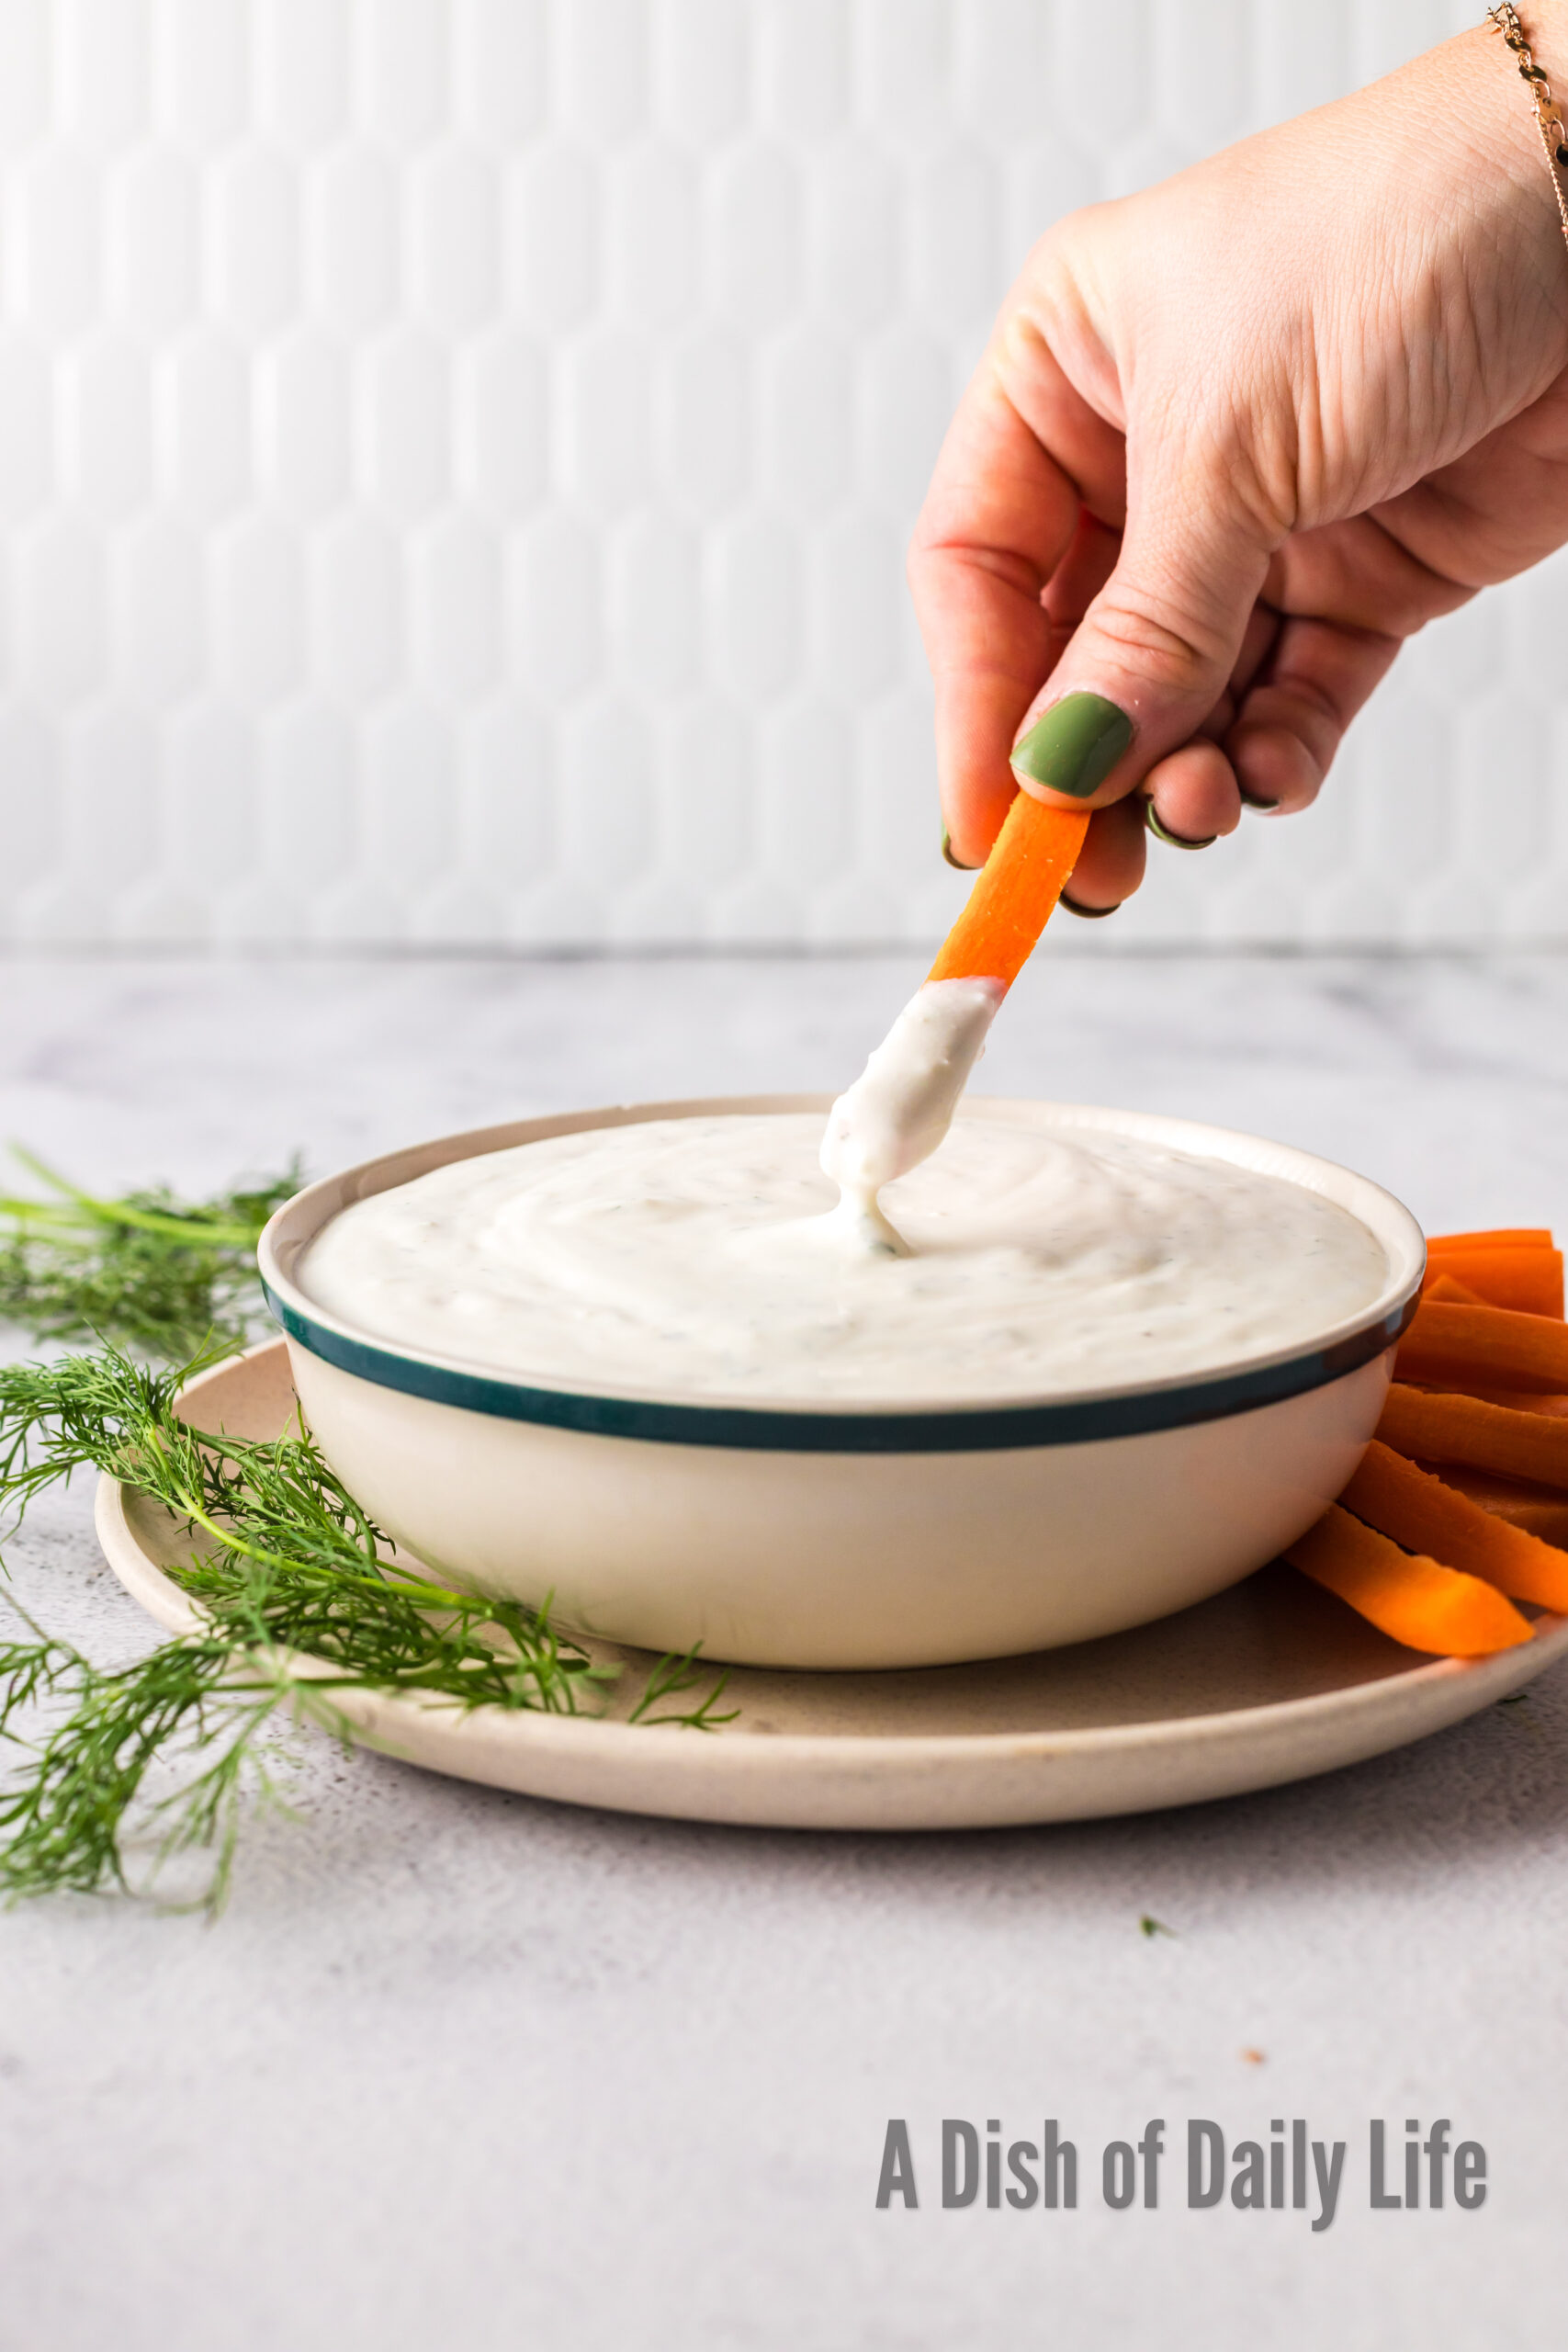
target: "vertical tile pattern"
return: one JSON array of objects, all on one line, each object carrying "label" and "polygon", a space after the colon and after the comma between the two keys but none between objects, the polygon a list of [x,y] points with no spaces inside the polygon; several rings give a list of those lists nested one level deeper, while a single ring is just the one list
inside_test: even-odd
[{"label": "vertical tile pattern", "polygon": [[[939,862],[928,683],[902,581],[902,548],[950,413],[1012,271],[1050,220],[1382,71],[1456,25],[1449,0],[1131,0],[1107,22],[1066,0],[5,0],[0,38],[0,936],[25,939],[507,944],[919,941],[939,930],[965,887]],[[1282,827],[1258,821],[1203,859],[1153,853],[1154,883],[1113,928],[1119,942],[1497,941],[1568,931],[1568,743],[1560,707],[1568,560],[1428,631],[1359,727],[1319,811]],[[1070,944],[1093,956],[1116,943],[1086,926]]]}]

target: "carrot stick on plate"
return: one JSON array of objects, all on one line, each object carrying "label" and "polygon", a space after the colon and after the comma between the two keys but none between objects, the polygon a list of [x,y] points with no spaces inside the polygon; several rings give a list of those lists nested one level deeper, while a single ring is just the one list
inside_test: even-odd
[{"label": "carrot stick on plate", "polygon": [[1517,1411],[1546,1415],[1552,1418],[1568,1419],[1568,1394],[1510,1388],[1467,1381],[1446,1384],[1450,1390],[1455,1388],[1483,1402]]},{"label": "carrot stick on plate", "polygon": [[1461,1394],[1434,1394],[1397,1382],[1392,1385],[1375,1435],[1395,1452],[1426,1464],[1450,1463],[1561,1488],[1568,1487],[1568,1419],[1495,1406]]},{"label": "carrot stick on plate", "polygon": [[1409,1647],[1458,1656],[1478,1656],[1529,1639],[1530,1628],[1505,1594],[1568,1614],[1568,1327],[1562,1319],[1562,1259],[1544,1227],[1430,1238],[1422,1299],[1397,1351],[1396,1372],[1375,1437],[1337,1505],[1284,1556]]},{"label": "carrot stick on plate", "polygon": [[1446,1251],[1470,1249],[1493,1250],[1514,1248],[1532,1248],[1549,1250],[1554,1247],[1551,1228],[1496,1228],[1431,1236],[1427,1242],[1430,1251]]},{"label": "carrot stick on plate", "polygon": [[1285,1559],[1345,1600],[1385,1634],[1412,1648],[1440,1655],[1469,1657],[1492,1654],[1531,1639],[1531,1625],[1491,1583],[1421,1556],[1415,1556],[1338,1505],[1332,1505],[1321,1520],[1284,1554]]},{"label": "carrot stick on plate", "polygon": [[1568,1392],[1568,1324],[1546,1316],[1528,1314],[1490,1306],[1449,1303],[1427,1296],[1422,1300],[1400,1343],[1396,1359],[1397,1377],[1434,1386],[1471,1387],[1472,1384],[1552,1393]]},{"label": "carrot stick on plate", "polygon": [[1458,1464],[1437,1464],[1433,1473],[1442,1484],[1472,1500],[1490,1515],[1535,1535],[1551,1546],[1568,1551],[1568,1495],[1540,1484],[1509,1479]]},{"label": "carrot stick on plate", "polygon": [[1463,1285],[1480,1303],[1562,1319],[1563,1315],[1563,1264],[1561,1251],[1533,1243],[1485,1246],[1473,1237],[1459,1247],[1439,1239],[1429,1238],[1424,1293],[1429,1296],[1445,1278]]},{"label": "carrot stick on plate", "polygon": [[1513,1598],[1529,1600],[1557,1611],[1568,1611],[1568,1554],[1500,1518],[1376,1440],[1338,1499],[1345,1509],[1408,1551],[1430,1556],[1450,1567],[1483,1578]]},{"label": "carrot stick on plate", "polygon": [[1010,987],[1034,947],[1081,851],[1090,812],[1051,808],[1020,789],[967,900],[928,975],[930,982],[960,978],[992,978]]},{"label": "carrot stick on plate", "polygon": [[1421,1296],[1423,1301],[1475,1306],[1488,1303],[1476,1292],[1446,1272],[1432,1273],[1429,1261],[1427,1278],[1423,1283]]}]

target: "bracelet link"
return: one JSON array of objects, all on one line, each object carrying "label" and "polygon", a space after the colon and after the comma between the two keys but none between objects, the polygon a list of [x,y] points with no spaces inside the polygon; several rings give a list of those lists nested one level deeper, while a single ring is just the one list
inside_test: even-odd
[{"label": "bracelet link", "polygon": [[1547,71],[1536,62],[1517,8],[1507,0],[1499,0],[1486,11],[1494,29],[1500,33],[1506,44],[1518,58],[1518,73],[1526,83],[1535,107],[1538,130],[1564,235],[1568,239],[1568,201],[1558,167],[1568,168],[1568,134],[1564,130],[1561,111],[1552,97]]}]

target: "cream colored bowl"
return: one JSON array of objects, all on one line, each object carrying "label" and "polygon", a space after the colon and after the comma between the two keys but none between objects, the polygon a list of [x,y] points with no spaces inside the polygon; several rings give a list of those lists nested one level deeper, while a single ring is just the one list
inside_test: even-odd
[{"label": "cream colored bowl", "polygon": [[623,1643],[762,1666],[850,1669],[958,1663],[1078,1642],[1156,1619],[1216,1593],[1266,1563],[1313,1522],[1351,1474],[1382,1411],[1398,1335],[1413,1310],[1426,1255],[1419,1227],[1399,1203],[1368,1180],[1283,1146],[1187,1122],[1093,1108],[989,1102],[959,1113],[1130,1136],[1293,1181],[1337,1203],[1371,1229],[1389,1261],[1385,1287],[1363,1311],[1284,1351],[1176,1380],[1004,1403],[716,1405],[710,1397],[568,1390],[519,1366],[515,1377],[374,1338],[316,1306],[294,1280],[300,1252],[338,1209],[453,1161],[553,1136],[645,1120],[739,1112],[827,1111],[829,1097],[768,1096],[619,1107],[509,1125],[412,1147],[309,1187],[276,1214],[260,1242],[262,1279],[288,1340],[297,1390],[323,1453],[378,1523],[454,1583],[551,1606],[558,1623]]}]

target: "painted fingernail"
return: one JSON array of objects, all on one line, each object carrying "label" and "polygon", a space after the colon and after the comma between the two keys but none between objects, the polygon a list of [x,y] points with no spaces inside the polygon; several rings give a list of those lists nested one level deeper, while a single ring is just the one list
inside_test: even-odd
[{"label": "painted fingernail", "polygon": [[1148,831],[1163,842],[1182,850],[1194,851],[1208,848],[1218,838],[1217,834],[1201,838],[1184,837],[1171,831],[1161,822],[1151,799],[1144,800],[1145,819]]},{"label": "painted fingernail", "polygon": [[1272,812],[1280,807],[1279,800],[1266,798],[1249,792],[1246,786],[1238,783],[1237,787],[1240,798],[1247,807],[1263,812]]},{"label": "painted fingernail", "polygon": [[1120,903],[1102,907],[1091,907],[1078,902],[1064,890],[1059,895],[1058,903],[1074,916],[1087,920],[1101,920],[1118,911]]},{"label": "painted fingernail", "polygon": [[1077,797],[1087,797],[1098,788],[1129,747],[1133,738],[1132,721],[1117,705],[1089,691],[1068,694],[1050,707],[1014,748],[1010,762],[1016,775],[1043,786]]},{"label": "painted fingernail", "polygon": [[960,860],[953,854],[949,831],[944,827],[942,836],[942,854],[945,862],[956,871],[968,872],[978,870]]}]

